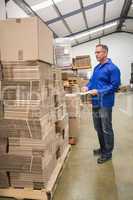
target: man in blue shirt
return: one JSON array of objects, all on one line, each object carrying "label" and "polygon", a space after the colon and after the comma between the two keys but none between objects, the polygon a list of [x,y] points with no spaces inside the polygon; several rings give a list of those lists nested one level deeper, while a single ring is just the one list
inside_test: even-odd
[{"label": "man in blue shirt", "polygon": [[112,126],[112,108],[114,105],[115,93],[119,87],[120,85],[120,71],[116,65],[107,57],[108,53],[108,47],[105,45],[99,44],[96,46],[96,50],[95,52],[97,61],[99,61],[99,63],[94,69],[93,74],[89,82],[84,89],[86,91],[90,90],[89,91],[92,96],[92,105],[93,117],[94,127],[97,133],[99,141],[100,147],[100,148],[93,151],[94,155],[100,155],[100,156],[97,161],[100,164],[104,163],[112,158],[112,153],[114,146],[114,134]]}]

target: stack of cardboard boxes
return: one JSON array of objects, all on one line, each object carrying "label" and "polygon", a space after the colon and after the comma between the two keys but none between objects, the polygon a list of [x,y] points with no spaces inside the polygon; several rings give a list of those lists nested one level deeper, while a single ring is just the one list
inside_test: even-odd
[{"label": "stack of cardboard boxes", "polygon": [[83,55],[81,56],[76,56],[76,58],[73,58],[73,69],[86,69],[91,68],[91,59],[89,55]]},{"label": "stack of cardboard boxes", "polygon": [[55,51],[55,57],[56,65],[61,68],[71,68],[72,66],[72,59],[71,44],[71,40],[68,38],[57,38],[55,41],[55,46],[54,44],[55,48],[54,47]]},{"label": "stack of cardboard boxes", "polygon": [[80,82],[81,78],[72,74],[72,73],[63,72],[62,75],[62,79],[64,84],[64,88],[66,93],[66,102],[67,110],[69,118],[69,143],[72,144],[76,144],[78,136],[80,129],[80,102],[81,104],[80,97]]},{"label": "stack of cardboard boxes", "polygon": [[62,74],[62,78],[64,86],[64,91],[65,89],[66,93],[79,93],[80,91],[80,82],[81,78],[77,76],[72,74],[72,73],[63,72]]},{"label": "stack of cardboard boxes", "polygon": [[59,143],[60,149],[59,153],[62,155],[65,150],[65,149],[68,145],[69,131],[69,126],[68,115],[66,107],[65,95],[64,86],[63,88],[62,74],[61,70],[56,68],[57,69],[53,69],[53,79],[54,79],[53,83],[54,87],[54,101],[55,113],[55,127],[57,140]]},{"label": "stack of cardboard boxes", "polygon": [[80,96],[77,94],[71,93],[73,94],[66,94],[66,100],[67,110],[69,118],[69,140],[70,138],[69,143],[72,144],[76,144],[78,137],[78,136],[80,129]]},{"label": "stack of cardboard boxes", "polygon": [[27,187],[31,187],[36,189],[40,189],[46,187],[51,176],[58,163],[59,159],[68,145],[68,117],[66,111],[64,90],[61,81],[61,72],[53,67],[53,34],[37,17],[33,18],[2,21],[0,23],[0,35],[2,72],[1,91],[2,95],[0,103],[0,183],[0,187],[9,187],[9,186],[22,188]]}]

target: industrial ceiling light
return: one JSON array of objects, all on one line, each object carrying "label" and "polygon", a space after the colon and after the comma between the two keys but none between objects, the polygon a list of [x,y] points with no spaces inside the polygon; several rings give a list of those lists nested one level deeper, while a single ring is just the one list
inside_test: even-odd
[{"label": "industrial ceiling light", "polygon": [[51,6],[55,3],[57,3],[62,1],[64,0],[52,0],[54,1],[50,0],[45,0],[44,2],[37,4],[33,6],[30,7],[35,11],[37,11]]},{"label": "industrial ceiling light", "polygon": [[116,21],[105,25],[91,30],[77,35],[69,38],[72,40],[78,39],[89,35],[90,35],[94,34],[98,32],[112,27],[117,26],[118,22]]}]

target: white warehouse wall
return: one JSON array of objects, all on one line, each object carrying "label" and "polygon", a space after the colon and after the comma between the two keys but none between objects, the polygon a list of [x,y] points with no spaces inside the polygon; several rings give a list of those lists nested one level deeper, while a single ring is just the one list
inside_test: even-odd
[{"label": "white warehouse wall", "polygon": [[28,16],[16,3],[12,0],[10,0],[7,4],[6,6],[7,18],[19,18],[28,17]]},{"label": "white warehouse wall", "polygon": [[[108,45],[109,49],[109,56],[107,57],[111,58],[114,63],[120,68],[121,74],[121,79],[122,85],[126,85],[129,84],[130,78],[131,68],[131,64],[133,61],[133,35],[125,33],[115,33],[108,36],[101,38],[101,43]],[[97,63],[95,56],[95,45],[99,43],[98,40],[94,40],[94,41],[82,44],[78,46],[73,47],[72,50],[73,57],[80,55],[88,55],[88,53],[91,57],[92,65],[94,67]]]},{"label": "white warehouse wall", "polygon": [[5,4],[5,0],[1,0],[0,3],[0,20],[2,20],[6,19],[6,15]]}]

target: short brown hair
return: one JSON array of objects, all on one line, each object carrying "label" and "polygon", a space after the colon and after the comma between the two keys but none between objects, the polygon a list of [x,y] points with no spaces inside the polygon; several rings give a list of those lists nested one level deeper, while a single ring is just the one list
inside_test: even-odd
[{"label": "short brown hair", "polygon": [[101,47],[108,52],[108,46],[107,45],[99,44],[95,46],[97,47]]}]

